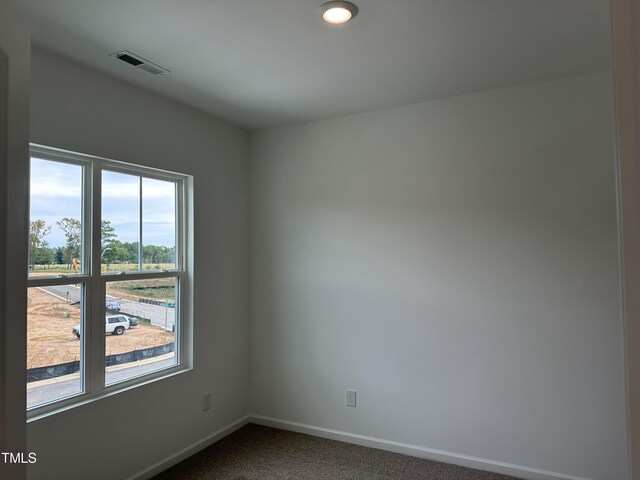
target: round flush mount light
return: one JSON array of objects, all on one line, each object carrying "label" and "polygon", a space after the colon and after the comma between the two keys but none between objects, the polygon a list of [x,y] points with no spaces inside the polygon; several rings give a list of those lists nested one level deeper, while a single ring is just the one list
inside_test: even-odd
[{"label": "round flush mount light", "polygon": [[328,23],[335,24],[342,24],[347,22],[357,14],[358,10],[357,6],[352,3],[344,1],[331,1],[320,6],[320,11],[324,20]]}]

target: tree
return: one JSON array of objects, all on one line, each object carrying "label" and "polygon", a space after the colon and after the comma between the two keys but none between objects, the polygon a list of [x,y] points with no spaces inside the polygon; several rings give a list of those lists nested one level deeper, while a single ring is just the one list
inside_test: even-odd
[{"label": "tree", "polygon": [[37,248],[31,257],[31,262],[35,265],[49,265],[54,263],[55,259],[55,248],[50,248],[45,246],[43,247]]},{"label": "tree", "polygon": [[42,256],[40,254],[42,249],[47,247],[48,245],[44,237],[50,234],[51,226],[47,226],[45,221],[41,219],[37,219],[30,222],[29,237],[29,263],[31,266],[44,258],[37,258]]},{"label": "tree", "polygon": [[65,217],[56,223],[62,229],[65,234],[67,241],[65,248],[65,255],[69,260],[69,264],[71,264],[74,257],[78,257],[81,242],[82,234],[81,222],[77,219],[68,217]]},{"label": "tree", "polygon": [[143,263],[161,264],[166,263],[171,263],[175,261],[175,248],[173,247],[170,248],[165,246],[159,245],[144,245],[143,248]]},{"label": "tree", "polygon": [[64,250],[62,247],[58,247],[55,249],[55,253],[54,258],[55,264],[61,265],[65,263],[65,255]]},{"label": "tree", "polygon": [[126,242],[122,244],[123,254],[119,259],[119,261],[127,263],[131,263],[138,264],[138,242]]},{"label": "tree", "polygon": [[116,260],[117,256],[116,250],[119,243],[117,240],[117,235],[110,221],[106,220],[102,220],[101,225],[101,255],[103,259],[103,263],[112,263]]},{"label": "tree", "polygon": [[101,249],[103,250],[109,246],[117,239],[117,235],[115,229],[112,225],[110,221],[106,220],[102,220],[101,225]]},{"label": "tree", "polygon": [[[65,217],[56,223],[64,231],[67,241],[63,253],[71,264],[73,257],[78,258],[80,255],[80,248],[82,237],[82,226],[80,220],[69,217]],[[113,251],[118,243],[117,239],[117,235],[113,226],[109,220],[101,220],[101,254],[109,264],[113,259]]]}]

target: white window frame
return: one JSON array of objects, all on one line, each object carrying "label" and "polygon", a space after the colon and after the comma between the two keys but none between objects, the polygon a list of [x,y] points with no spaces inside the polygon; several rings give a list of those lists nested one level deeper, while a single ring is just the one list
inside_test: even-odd
[{"label": "white window frame", "polygon": [[[192,368],[192,297],[190,283],[193,275],[188,267],[193,265],[190,221],[192,217],[191,205],[193,178],[188,175],[142,166],[35,144],[30,144],[30,157],[75,165],[83,166],[82,216],[81,269],[79,274],[57,275],[28,278],[27,287],[78,284],[84,284],[82,303],[81,323],[82,327],[80,372],[81,392],[27,409],[27,419],[30,421],[110,395],[182,373]],[[102,170],[141,176],[145,178],[176,182],[176,228],[175,269],[151,271],[101,272],[101,226]],[[174,365],[107,385],[105,379],[105,295],[107,282],[141,280],[153,278],[175,278],[177,282],[175,305],[175,351],[176,361]],[[140,253],[143,246],[140,238]]]}]

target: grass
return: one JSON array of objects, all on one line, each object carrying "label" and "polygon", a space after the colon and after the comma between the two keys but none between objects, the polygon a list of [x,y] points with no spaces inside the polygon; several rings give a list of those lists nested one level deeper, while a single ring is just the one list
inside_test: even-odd
[{"label": "grass", "polygon": [[[50,265],[35,265],[33,269],[30,270],[30,274],[38,273],[43,274],[58,274],[56,273],[67,274],[74,273],[73,267],[65,264],[60,265],[56,264]],[[126,263],[122,263],[120,264],[110,264],[106,265],[106,271],[109,272],[132,271],[138,271],[138,264]],[[175,264],[161,263],[143,263],[142,267],[142,271],[167,270],[175,269]]]},{"label": "grass", "polygon": [[151,279],[127,281],[108,282],[108,289],[111,291],[117,291],[144,298],[160,300],[166,300],[171,302],[175,301],[175,278],[161,278],[159,279]]},{"label": "grass", "polygon": [[[133,271],[138,271],[138,264],[133,264],[123,263],[121,264],[110,264],[106,265],[107,269],[105,270],[108,272]],[[164,270],[168,270],[175,269],[175,263],[142,263],[142,271]]]},{"label": "grass", "polygon": [[[123,281],[112,281],[107,283],[108,293],[121,292],[136,297],[175,302],[175,278],[162,278],[160,279],[154,279]],[[67,268],[67,265],[37,265],[34,269],[30,271],[31,275],[37,275],[70,274],[74,273],[73,268]],[[132,271],[138,271],[138,264],[111,264],[107,272]],[[169,270],[175,268],[175,264],[143,264],[143,271]]]}]

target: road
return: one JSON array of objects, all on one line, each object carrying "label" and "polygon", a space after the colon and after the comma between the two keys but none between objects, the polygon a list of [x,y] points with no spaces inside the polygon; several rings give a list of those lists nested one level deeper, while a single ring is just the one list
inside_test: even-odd
[{"label": "road", "polygon": [[[35,386],[38,382],[27,384],[27,408],[63,398],[79,393],[80,387],[79,373],[69,375],[72,379],[62,380],[63,377],[58,377],[59,380],[54,382],[47,382],[46,384]],[[140,365],[116,369],[111,371],[107,370],[105,380],[107,384],[116,383],[120,381],[171,366],[175,364],[175,358],[172,357]]]},{"label": "road", "polygon": [[[173,331],[175,320],[175,308],[149,304],[118,298],[113,296],[107,295],[105,300],[117,300],[120,304],[122,313],[144,318],[150,320],[151,324],[158,327],[169,331]],[[73,285],[63,285],[61,286],[54,286],[38,287],[42,290],[50,294],[63,301],[67,301],[71,303],[79,302],[81,289]]]},{"label": "road", "polygon": [[80,301],[80,288],[72,285],[64,285],[60,286],[54,286],[40,287],[40,289],[56,297],[61,300],[66,301],[69,303],[75,303]]}]

